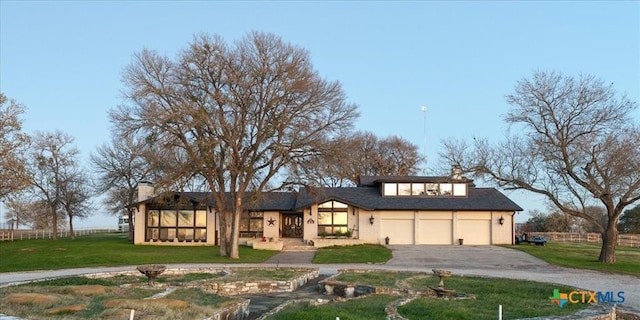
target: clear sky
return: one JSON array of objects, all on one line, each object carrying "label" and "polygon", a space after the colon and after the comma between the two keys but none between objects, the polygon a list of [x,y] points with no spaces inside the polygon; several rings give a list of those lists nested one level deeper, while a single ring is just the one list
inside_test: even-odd
[{"label": "clear sky", "polygon": [[[571,75],[592,74],[614,83],[617,90],[638,102],[640,95],[640,2],[590,1],[374,1],[232,1],[0,1],[0,91],[25,105],[24,128],[27,132],[61,130],[74,136],[84,162],[97,146],[109,141],[110,125],[106,111],[121,103],[121,71],[131,60],[133,54],[146,47],[172,57],[200,33],[218,34],[231,42],[254,30],[275,33],[285,40],[309,50],[315,67],[324,78],[341,81],[350,102],[359,104],[361,115],[355,129],[373,132],[380,136],[398,135],[418,145],[427,156],[430,170],[435,168],[441,140],[450,137],[469,139],[475,137],[502,138],[506,127],[501,117],[508,109],[504,96],[512,91],[517,80],[530,77],[535,70],[556,71]],[[506,193],[526,210],[515,221],[526,221],[528,209],[545,209],[540,200],[526,194]],[[115,219],[97,215],[80,223],[80,227],[97,226],[115,227]],[[640,122],[640,109],[633,116]],[[426,114],[420,110],[427,105]]]}]

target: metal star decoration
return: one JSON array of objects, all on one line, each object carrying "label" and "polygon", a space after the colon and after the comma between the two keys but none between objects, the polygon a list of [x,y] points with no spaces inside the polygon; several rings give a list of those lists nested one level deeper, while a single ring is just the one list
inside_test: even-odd
[{"label": "metal star decoration", "polygon": [[275,224],[276,220],[272,218],[269,218],[269,220],[267,220],[269,226],[275,226]]}]

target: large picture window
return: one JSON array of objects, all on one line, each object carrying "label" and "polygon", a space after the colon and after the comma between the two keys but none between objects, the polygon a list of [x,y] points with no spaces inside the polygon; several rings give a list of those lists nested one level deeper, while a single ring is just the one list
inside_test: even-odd
[{"label": "large picture window", "polygon": [[263,224],[264,216],[263,212],[243,212],[241,216],[240,223],[240,236],[243,237],[255,238],[262,237],[263,233]]},{"label": "large picture window", "polygon": [[318,235],[325,235],[346,234],[348,230],[348,205],[337,201],[330,201],[319,204],[318,209]]},{"label": "large picture window", "polygon": [[146,241],[177,241],[206,241],[206,210],[149,210],[147,213],[146,236]]}]

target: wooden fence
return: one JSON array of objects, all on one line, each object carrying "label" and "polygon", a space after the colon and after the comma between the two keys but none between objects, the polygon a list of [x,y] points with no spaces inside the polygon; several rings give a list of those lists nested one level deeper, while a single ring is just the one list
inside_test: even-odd
[{"label": "wooden fence", "polygon": [[[537,236],[535,235],[544,236],[548,241],[567,242],[577,242],[600,243],[602,242],[601,235],[600,233],[574,233],[552,232],[529,232],[528,235],[531,236]],[[617,246],[634,247],[640,247],[640,234],[619,234]]]},{"label": "wooden fence", "polygon": [[[8,229],[0,229],[0,241],[28,240],[33,239],[51,239],[53,236],[53,230],[28,230],[16,229],[12,230]],[[74,230],[75,236],[82,236],[91,234],[100,233],[117,232],[113,229],[78,229]],[[70,236],[70,230],[58,230],[58,238],[65,238]]]}]

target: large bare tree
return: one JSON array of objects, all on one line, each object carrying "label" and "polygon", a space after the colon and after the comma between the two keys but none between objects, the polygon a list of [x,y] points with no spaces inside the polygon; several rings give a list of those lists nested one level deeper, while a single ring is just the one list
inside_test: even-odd
[{"label": "large bare tree", "polygon": [[[458,140],[445,141],[442,156],[452,163],[460,165],[467,171],[492,180],[505,189],[522,189],[542,195],[564,213],[585,219],[595,226],[602,235],[602,245],[598,261],[606,263],[616,262],[615,251],[618,236],[617,223],[624,208],[640,200],[640,129],[631,117],[638,104],[615,92],[614,87],[593,76],[585,75],[574,77],[552,72],[538,71],[529,79],[524,79],[518,82],[513,93],[506,97],[512,108],[506,115],[505,119],[518,134],[509,134],[505,142],[493,144],[485,139],[475,139],[472,144]],[[588,212],[595,206],[603,207],[606,213],[605,223]]]},{"label": "large bare tree", "polygon": [[56,131],[52,133],[38,132],[34,137],[33,145],[29,153],[28,170],[31,178],[29,193],[34,201],[40,201],[46,204],[49,217],[51,219],[52,235],[52,239],[57,240],[58,234],[58,221],[60,212],[64,210],[63,206],[65,202],[70,203],[69,199],[65,199],[65,195],[69,195],[79,188],[85,188],[88,186],[73,186],[80,181],[78,178],[78,150],[72,145],[74,140],[73,137],[60,131]]},{"label": "large bare tree", "polygon": [[0,92],[0,199],[5,199],[10,195],[23,189],[28,186],[28,179],[25,168],[25,162],[24,155],[28,147],[30,139],[28,135],[22,132],[22,121],[19,116],[25,111],[25,107],[12,99],[8,99],[4,94]]},{"label": "large bare tree", "polygon": [[153,180],[153,172],[149,161],[144,156],[149,151],[148,144],[143,140],[133,135],[122,137],[113,135],[110,144],[104,144],[90,155],[90,162],[94,172],[97,176],[94,182],[94,186],[97,192],[105,195],[103,202],[107,207],[110,213],[117,215],[127,214],[129,218],[129,239],[133,241],[133,219],[131,211],[126,210],[126,206],[137,201],[137,193],[136,189],[139,182]]},{"label": "large bare tree", "polygon": [[355,132],[354,134],[339,137],[327,143],[325,148],[319,157],[312,158],[302,166],[295,167],[291,172],[293,177],[306,180],[309,184],[317,186],[336,187],[358,185],[359,177],[363,175],[374,176],[404,176],[417,174],[418,166],[422,160],[418,152],[418,146],[398,136],[392,136],[381,138],[370,132]]},{"label": "large bare tree", "polygon": [[158,152],[175,154],[174,164],[170,169],[164,162],[163,179],[171,182],[180,177],[202,176],[208,184],[220,215],[220,255],[239,258],[238,247],[240,216],[252,194],[278,187],[274,182],[283,168],[291,164],[317,155],[320,143],[349,130],[357,114],[356,105],[348,104],[339,82],[323,80],[312,66],[309,53],[302,48],[286,43],[280,38],[272,34],[253,32],[231,45],[218,36],[197,36],[174,60],[147,49],[137,53],[132,63],[124,69],[123,78],[127,102],[110,113],[111,119],[123,135],[137,134],[145,138]]},{"label": "large bare tree", "polygon": [[83,219],[88,217],[95,209],[91,200],[95,192],[90,187],[89,178],[87,174],[83,169],[77,168],[67,168],[65,175],[65,181],[61,186],[61,195],[60,202],[62,210],[65,212],[68,220],[69,232],[71,239],[75,239],[75,234],[73,222],[74,218]]}]

